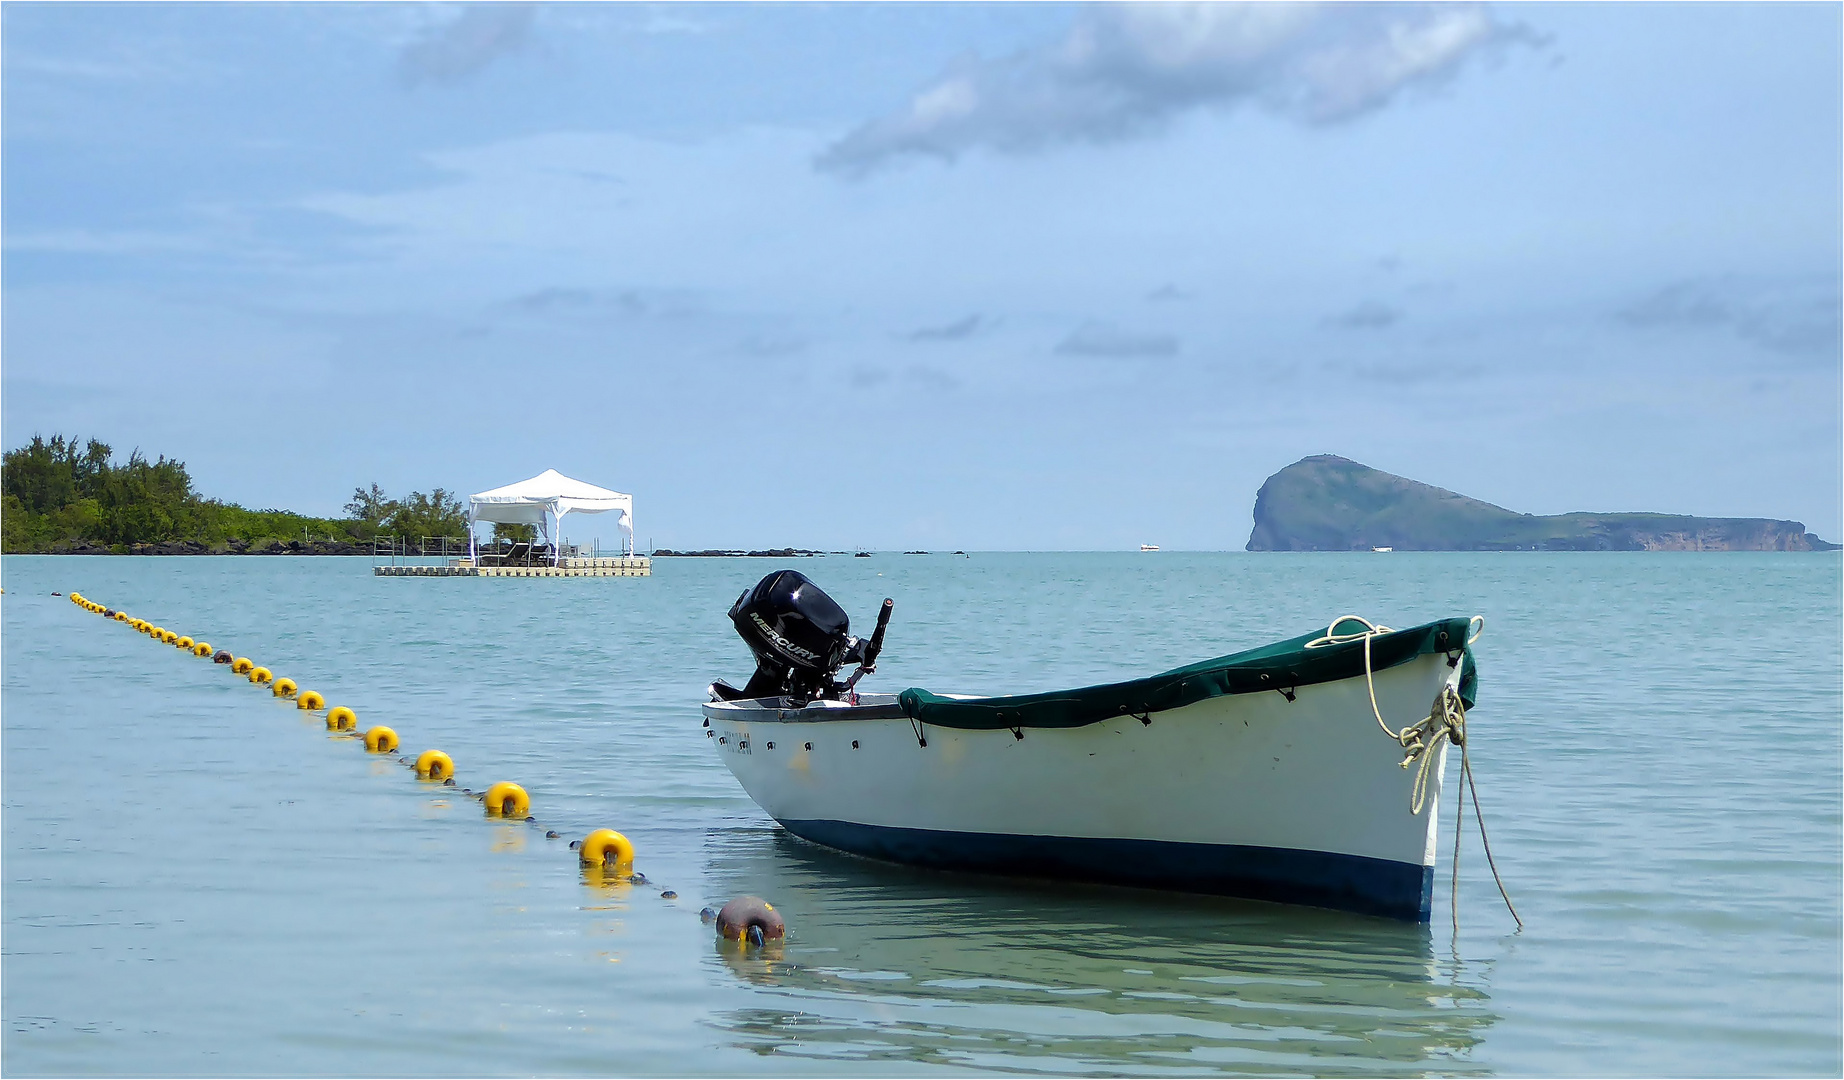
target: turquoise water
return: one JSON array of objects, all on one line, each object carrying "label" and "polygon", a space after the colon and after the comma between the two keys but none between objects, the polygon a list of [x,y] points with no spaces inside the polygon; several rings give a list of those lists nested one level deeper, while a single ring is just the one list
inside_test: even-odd
[{"label": "turquoise water", "polygon": [[[374,579],[364,559],[6,557],[0,610],[4,871],[0,1049],[8,1074],[297,1075],[1131,1073],[1836,1075],[1840,1073],[1841,753],[1840,559],[1835,555],[1519,554],[1264,555],[1167,553],[833,557],[797,563],[864,622],[885,594],[897,599],[888,647],[872,688],[982,692],[1041,689],[1137,675],[1299,633],[1353,611],[1399,626],[1448,615],[1485,615],[1471,746],[1496,858],[1528,927],[1514,934],[1472,834],[1462,859],[1459,934],[1450,925],[1447,822],[1430,927],[1264,904],[916,871],[835,855],[783,836],[743,793],[702,737],[699,706],[712,676],[746,677],[748,655],[723,615],[740,590],[779,563],[663,558],[647,580]],[[243,680],[47,594],[73,590],[254,659],[401,733],[407,750],[446,749],[468,788],[513,779],[531,792],[537,824],[492,823],[458,790],[429,786]],[[718,946],[696,913],[742,892],[769,897],[792,927],[786,945],[746,955]],[[566,842],[605,825],[633,838],[648,886],[585,880]]]}]

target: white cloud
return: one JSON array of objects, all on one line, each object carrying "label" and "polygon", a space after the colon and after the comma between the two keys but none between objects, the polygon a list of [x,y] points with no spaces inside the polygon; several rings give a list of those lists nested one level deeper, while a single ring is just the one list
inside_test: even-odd
[{"label": "white cloud", "polygon": [[822,169],[859,174],[909,154],[950,159],[977,147],[1017,153],[1077,141],[1111,141],[1147,134],[1187,110],[1249,103],[1299,122],[1326,125],[1385,106],[1407,87],[1433,84],[1451,76],[1473,55],[1508,42],[1535,40],[1529,31],[1497,22],[1485,8],[1472,4],[1145,3],[1109,5],[1088,10],[1058,43],[995,60],[965,59],[894,113],[869,121],[831,146],[818,160]]},{"label": "white cloud", "polygon": [[208,243],[195,235],[134,230],[105,230],[78,228],[19,234],[7,234],[4,241],[6,251],[88,255],[131,255],[206,250]]}]

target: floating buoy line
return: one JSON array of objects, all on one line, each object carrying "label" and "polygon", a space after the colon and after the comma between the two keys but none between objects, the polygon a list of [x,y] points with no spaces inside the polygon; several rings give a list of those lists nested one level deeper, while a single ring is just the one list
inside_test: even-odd
[{"label": "floating buoy line", "polygon": [[[326,729],[360,741],[368,753],[396,757],[400,764],[412,768],[419,780],[457,789],[483,804],[487,817],[535,824],[530,796],[522,786],[508,781],[496,782],[481,792],[459,787],[454,760],[440,749],[427,749],[412,758],[402,752],[398,732],[382,724],[360,730],[357,710],[340,704],[329,708],[325,696],[248,659],[214,647],[209,642],[181,634],[70,592],[71,603],[199,658],[208,658],[279,699],[292,699],[300,710],[325,713]],[[586,884],[654,884],[634,868],[635,847],[625,834],[601,827],[568,846],[576,853]],[[786,927],[779,913],[759,897],[743,896],[729,902],[720,910],[707,907],[700,914],[702,922],[716,927],[722,939],[745,948],[783,939]],[[666,888],[660,897],[673,901],[679,894]],[[559,831],[546,830],[546,839],[561,839]]]}]

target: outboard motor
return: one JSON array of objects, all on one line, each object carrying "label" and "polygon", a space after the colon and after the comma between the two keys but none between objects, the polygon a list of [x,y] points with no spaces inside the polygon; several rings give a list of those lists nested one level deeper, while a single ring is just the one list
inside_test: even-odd
[{"label": "outboard motor", "polygon": [[[757,669],[742,691],[720,680],[711,686],[714,695],[725,700],[784,697],[790,707],[800,707],[815,699],[842,699],[876,664],[894,601],[884,599],[873,636],[867,640],[850,635],[849,617],[837,603],[800,572],[784,569],[770,574],[740,596],[728,615],[756,658]],[[860,667],[846,682],[835,680],[842,665],[855,662]]]}]

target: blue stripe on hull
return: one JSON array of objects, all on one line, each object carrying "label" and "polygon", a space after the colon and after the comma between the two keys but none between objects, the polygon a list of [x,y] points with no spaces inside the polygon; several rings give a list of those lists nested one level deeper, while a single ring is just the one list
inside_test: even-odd
[{"label": "blue stripe on hull", "polygon": [[852,853],[909,864],[1011,875],[1085,880],[1309,905],[1413,921],[1429,921],[1433,867],[1358,856],[1305,850],[1128,839],[1058,837],[934,831],[825,820],[787,820],[780,824],[799,837]]}]

